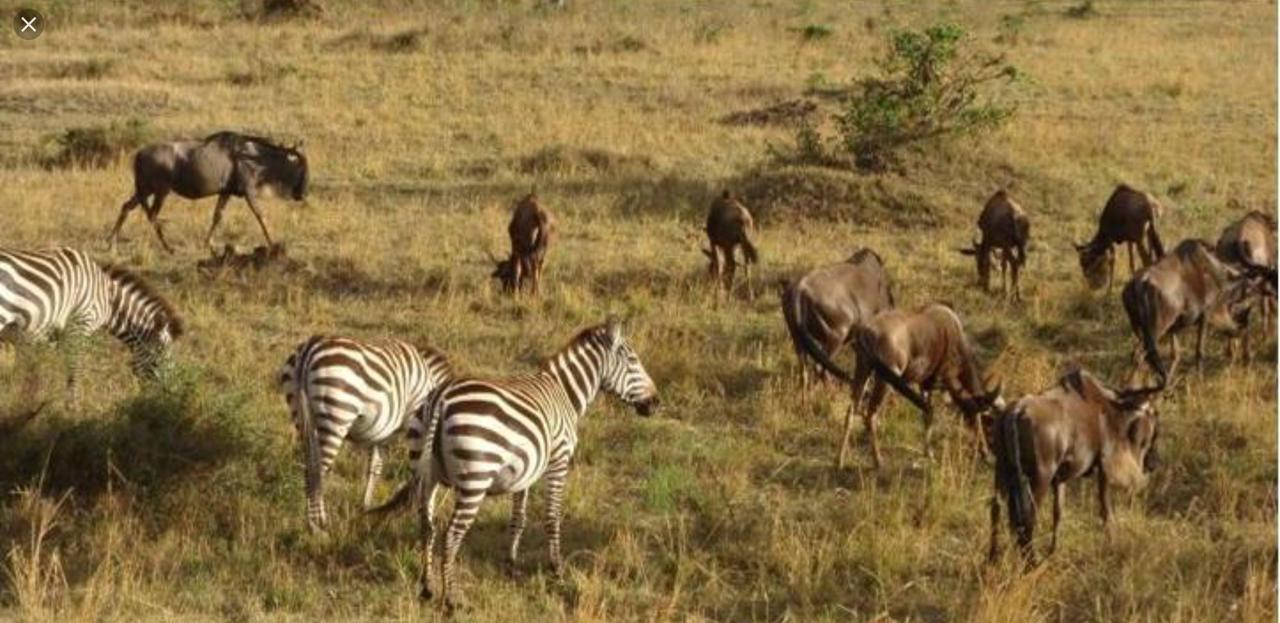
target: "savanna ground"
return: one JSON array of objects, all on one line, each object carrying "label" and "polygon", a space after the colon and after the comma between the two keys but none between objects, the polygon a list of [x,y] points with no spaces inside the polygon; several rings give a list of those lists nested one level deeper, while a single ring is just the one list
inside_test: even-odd
[{"label": "savanna ground", "polygon": [[[931,6],[870,2],[572,2],[562,13],[514,2],[328,3],[319,19],[250,22],[235,2],[180,3],[33,2],[55,25],[35,42],[0,36],[0,244],[25,247],[67,243],[136,267],[174,300],[189,322],[178,371],[158,387],[142,387],[127,374],[123,351],[103,338],[92,347],[91,382],[78,406],[63,401],[58,349],[32,345],[0,362],[5,413],[53,401],[32,423],[0,440],[0,532],[5,553],[0,618],[31,620],[393,620],[437,617],[416,601],[416,518],[408,513],[374,525],[357,511],[363,453],[346,451],[328,490],[334,527],[327,540],[307,534],[295,436],[271,379],[290,348],[314,331],[420,338],[448,351],[464,369],[495,373],[526,370],[582,327],[617,311],[665,397],[659,417],[643,419],[604,399],[583,420],[581,452],[569,484],[566,522],[567,588],[550,580],[540,522],[533,522],[525,542],[526,579],[511,582],[501,571],[507,501],[492,499],[465,545],[460,566],[468,620],[1273,621],[1275,617],[1276,411],[1275,339],[1250,366],[1226,365],[1220,339],[1211,339],[1205,374],[1188,376],[1161,400],[1163,468],[1144,492],[1120,503],[1112,543],[1101,536],[1091,481],[1069,487],[1063,541],[1052,563],[1021,577],[1011,563],[984,570],[991,469],[971,459],[956,416],[940,412],[940,453],[923,460],[919,418],[899,399],[884,412],[887,468],[875,474],[860,444],[852,467],[836,472],[832,457],[848,395],[834,388],[802,399],[773,283],[867,244],[885,256],[901,305],[952,302],[1011,397],[1046,388],[1073,362],[1120,382],[1132,344],[1117,294],[1086,293],[1069,242],[1087,237],[1111,188],[1122,180],[1157,194],[1169,208],[1159,226],[1168,246],[1187,236],[1212,237],[1240,211],[1227,202],[1275,209],[1275,7],[1268,3],[1102,2],[1080,19],[1061,2],[949,2]],[[770,165],[766,145],[787,145],[791,129],[720,124],[721,116],[808,94],[829,110],[824,93],[871,69],[889,29],[953,20],[1026,72],[1013,122],[984,139],[955,141],[910,156],[902,170],[874,176]],[[194,269],[213,204],[171,198],[164,214],[178,254],[164,254],[137,213],[114,257],[101,242],[132,182],[125,157],[99,167],[47,168],[52,137],[69,128],[143,119],[156,136],[199,136],[225,127],[305,140],[315,183],[305,208],[268,199],[267,219],[307,268],[209,280]],[[972,261],[958,253],[986,196],[1007,183],[1032,214],[1034,234],[1022,305],[1005,304],[974,289]],[[705,280],[699,230],[708,200],[725,185],[752,190],[761,227],[758,296],[716,302]],[[541,300],[511,301],[488,280],[487,250],[504,253],[510,201],[535,186],[561,224]],[[231,204],[223,240],[259,244],[259,232],[240,202]],[[398,453],[389,480],[407,473]]]}]

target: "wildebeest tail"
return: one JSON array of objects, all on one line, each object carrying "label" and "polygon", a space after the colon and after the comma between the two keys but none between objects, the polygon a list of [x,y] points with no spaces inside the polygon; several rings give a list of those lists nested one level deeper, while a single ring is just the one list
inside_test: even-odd
[{"label": "wildebeest tail", "polygon": [[855,347],[859,361],[866,361],[880,379],[887,383],[903,396],[924,412],[931,412],[931,407],[921,394],[914,389],[900,374],[885,364],[858,339],[855,343]]},{"label": "wildebeest tail", "polygon": [[1034,522],[1033,501],[1022,471],[1021,443],[1018,424],[1021,419],[1021,411],[1015,409],[1000,415],[997,424],[997,441],[995,445],[996,477],[999,489],[1004,493],[1008,505],[1010,525],[1016,536],[1019,546],[1029,551],[1034,530]]},{"label": "wildebeest tail", "polygon": [[746,233],[744,232],[741,242],[743,250],[745,262],[748,264],[753,264],[758,263],[759,259],[758,251]]},{"label": "wildebeest tail", "polygon": [[1162,258],[1165,254],[1165,249],[1156,228],[1154,219],[1148,223],[1146,233],[1147,241],[1156,259]]},{"label": "wildebeest tail", "polygon": [[1132,330],[1141,342],[1145,359],[1159,377],[1159,387],[1163,388],[1167,382],[1167,371],[1160,358],[1154,333],[1155,328],[1157,303],[1155,299],[1157,292],[1142,279],[1134,279],[1127,284],[1122,293],[1122,301],[1130,322]]},{"label": "wildebeest tail", "polygon": [[832,361],[826,352],[809,333],[799,320],[805,303],[793,283],[784,286],[781,298],[784,317],[787,328],[794,343],[798,346],[810,357],[816,361],[825,369],[840,379],[852,384],[853,376]]}]

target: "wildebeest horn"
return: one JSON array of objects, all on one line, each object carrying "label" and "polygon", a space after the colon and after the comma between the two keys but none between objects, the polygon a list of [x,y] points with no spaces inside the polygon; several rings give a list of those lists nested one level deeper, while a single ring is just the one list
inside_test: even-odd
[{"label": "wildebeest horn", "polygon": [[1072,243],[1074,247],[1078,251],[1083,251],[1088,248],[1088,243],[1079,243],[1073,241]]},{"label": "wildebeest horn", "polygon": [[1155,396],[1165,389],[1159,385],[1149,387],[1124,389],[1116,393],[1116,402],[1124,408],[1133,408],[1145,402],[1149,401]]}]

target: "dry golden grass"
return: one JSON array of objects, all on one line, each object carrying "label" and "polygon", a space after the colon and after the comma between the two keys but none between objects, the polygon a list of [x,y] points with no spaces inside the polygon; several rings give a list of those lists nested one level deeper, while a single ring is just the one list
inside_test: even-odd
[{"label": "dry golden grass", "polygon": [[[901,401],[890,401],[882,433],[889,465],[874,474],[861,444],[848,470],[831,467],[847,396],[833,389],[799,400],[793,359],[771,286],[776,278],[846,256],[857,245],[879,249],[897,280],[896,294],[906,307],[940,299],[956,305],[1011,395],[1040,390],[1072,361],[1119,380],[1128,369],[1131,342],[1117,296],[1085,293],[1069,242],[1087,235],[1110,189],[1121,180],[1157,193],[1170,213],[1159,224],[1167,245],[1189,236],[1213,237],[1233,215],[1228,199],[1275,208],[1275,7],[1260,3],[1100,2],[1101,15],[1090,20],[1064,17],[1065,3],[955,2],[928,9],[897,3],[571,2],[566,12],[531,10],[528,2],[379,3],[328,1],[323,19],[259,24],[236,17],[238,4],[45,3],[57,26],[34,42],[0,37],[0,245],[73,244],[140,268],[188,317],[181,372],[162,387],[141,388],[127,374],[119,347],[100,341],[87,368],[94,376],[80,405],[63,404],[56,348],[28,347],[0,362],[0,398],[10,412],[48,396],[56,402],[21,432],[0,441],[0,617],[26,620],[372,620],[436,617],[416,601],[415,520],[407,515],[374,526],[358,516],[361,453],[346,451],[328,493],[336,526],[327,540],[307,535],[300,464],[273,374],[293,345],[315,331],[423,338],[452,353],[464,368],[494,372],[520,371],[611,310],[630,315],[630,334],[666,397],[660,418],[640,420],[607,400],[583,420],[581,454],[569,484],[565,532],[569,588],[556,587],[545,570],[545,544],[537,524],[528,532],[524,559],[530,573],[519,583],[500,572],[507,502],[491,500],[462,551],[463,620],[1273,621],[1275,617],[1276,341],[1248,366],[1226,364],[1214,339],[1203,377],[1192,374],[1161,402],[1165,467],[1143,493],[1118,505],[1117,533],[1109,545],[1099,532],[1091,483],[1069,487],[1063,542],[1051,565],[1020,577],[1010,565],[984,570],[990,471],[965,454],[964,434],[950,413],[941,414],[940,448],[934,462],[919,455],[920,421]],[[914,159],[906,173],[881,180],[890,193],[911,193],[937,217],[938,227],[859,226],[771,214],[759,237],[764,262],[756,300],[717,303],[706,281],[698,234],[707,197],[764,162],[766,144],[789,141],[786,130],[722,126],[722,115],[801,95],[808,84],[839,83],[867,70],[887,29],[946,19],[964,23],[984,45],[992,42],[1004,14],[1027,14],[1011,59],[1034,79],[1021,94],[1021,113],[1005,130]],[[101,242],[131,184],[126,160],[101,170],[46,170],[37,166],[48,137],[69,128],[142,117],[162,135],[197,136],[225,127],[305,139],[315,178],[313,195],[305,208],[271,200],[268,221],[311,271],[209,281],[194,270],[213,203],[172,199],[164,211],[177,255],[167,256],[138,215],[125,227],[131,240],[110,257]],[[982,202],[1000,184],[1011,183],[1034,220],[1024,305],[1010,306],[974,291],[971,262],[957,253]],[[486,250],[506,247],[505,224],[512,199],[534,186],[561,223],[540,301],[512,302],[487,281]],[[258,244],[258,229],[241,203],[233,203],[223,237]],[[569,164],[530,174],[530,160],[558,146]],[[833,35],[805,42],[795,29],[818,23]],[[582,149],[613,155],[601,166],[573,159]]]}]

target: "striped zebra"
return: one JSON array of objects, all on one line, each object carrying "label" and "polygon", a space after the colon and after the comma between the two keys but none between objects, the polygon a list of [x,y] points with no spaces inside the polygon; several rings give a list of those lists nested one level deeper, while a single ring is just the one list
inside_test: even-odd
[{"label": "striped zebra", "polygon": [[494,380],[460,379],[453,381],[411,421],[409,431],[410,457],[415,466],[415,476],[376,512],[386,511],[417,497],[421,514],[422,577],[421,598],[432,598],[429,580],[435,535],[433,502],[439,485],[455,490],[455,506],[446,535],[442,572],[445,609],[453,609],[454,559],[486,495],[513,493],[507,564],[514,575],[520,540],[525,527],[528,491],[539,479],[546,479],[548,495],[546,524],[551,560],[557,578],[562,577],[560,529],[562,497],[570,464],[578,439],[577,422],[600,390],[616,395],[647,417],[659,402],[656,387],[622,333],[620,323],[612,318],[606,323],[584,330],[558,354],[547,360],[535,374]]},{"label": "striped zebra", "polygon": [[327,529],[327,516],[323,500],[323,475],[330,470],[343,443],[347,440],[370,447],[363,506],[371,507],[375,487],[383,465],[382,447],[404,428],[406,421],[450,376],[450,367],[442,354],[430,348],[418,348],[398,340],[363,341],[349,338],[317,335],[300,344],[288,358],[280,372],[279,389],[284,394],[303,446],[307,503],[307,522],[313,532]]},{"label": "striped zebra", "polygon": [[131,353],[131,369],[141,378],[154,378],[162,364],[167,361],[173,341],[184,333],[183,322],[172,306],[136,275],[120,267],[99,264],[85,253],[76,249],[63,247],[38,251],[0,249],[0,342],[57,339],[67,347],[68,389],[75,397],[79,372],[79,353],[83,337],[103,329],[124,343]]}]

